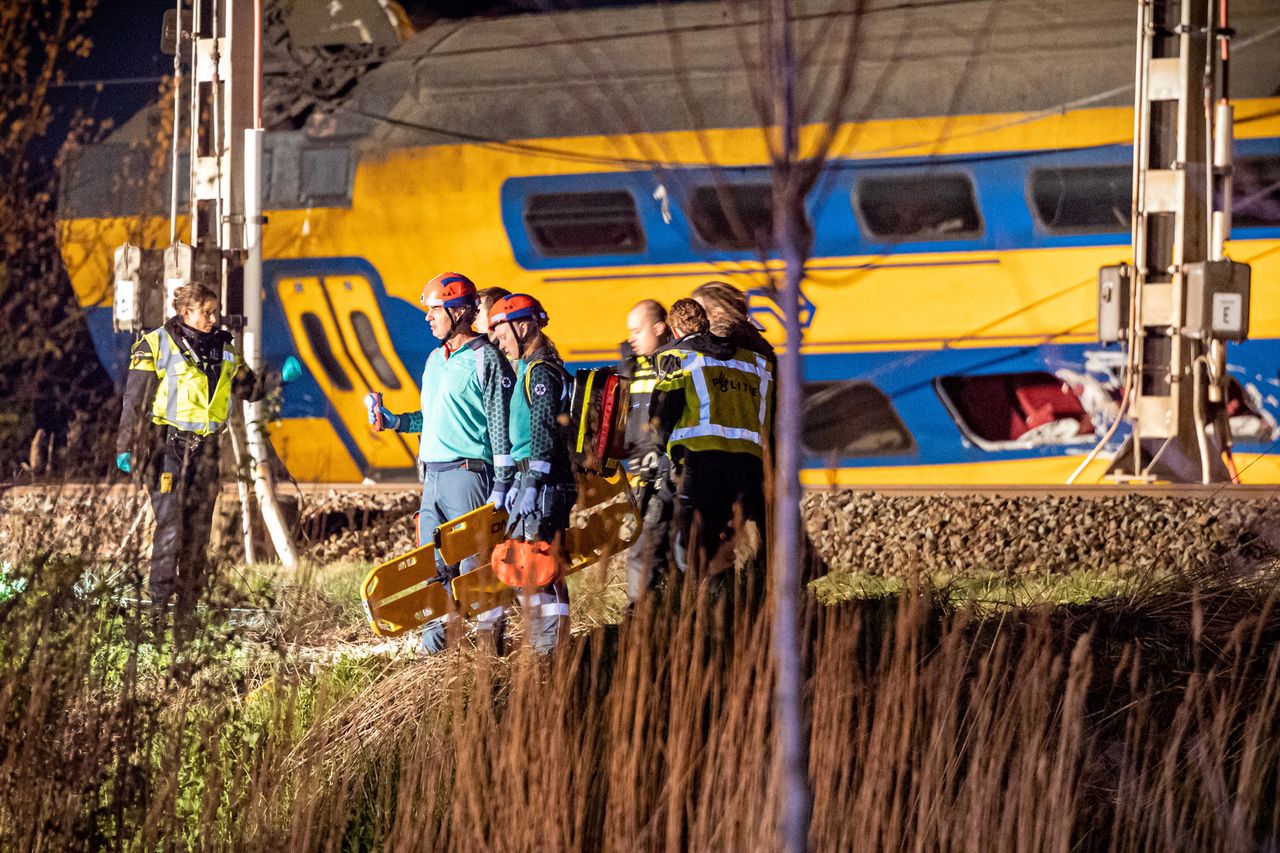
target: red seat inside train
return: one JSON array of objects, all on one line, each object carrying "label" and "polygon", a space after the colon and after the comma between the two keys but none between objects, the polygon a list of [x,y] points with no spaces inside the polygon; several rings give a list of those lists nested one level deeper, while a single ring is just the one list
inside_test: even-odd
[{"label": "red seat inside train", "polygon": [[994,442],[1015,441],[1029,431],[1057,421],[1071,420],[1077,423],[1077,435],[1094,434],[1094,425],[1081,403],[1076,391],[1060,379],[1047,372],[1024,373],[975,376],[947,377],[940,381],[941,389],[950,399],[966,426],[982,440]]}]

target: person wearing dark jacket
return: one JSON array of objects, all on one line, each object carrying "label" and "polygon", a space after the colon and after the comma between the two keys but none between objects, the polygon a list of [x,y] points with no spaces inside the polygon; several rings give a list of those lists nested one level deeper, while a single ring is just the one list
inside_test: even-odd
[{"label": "person wearing dark jacket", "polygon": [[764,356],[711,333],[705,310],[692,299],[681,299],[673,305],[668,317],[678,340],[657,354],[657,379],[652,409],[676,472],[675,531],[677,564],[683,572],[713,569],[728,562],[735,533],[752,522],[762,533],[765,522],[763,460],[772,430],[773,368]]},{"label": "person wearing dark jacket", "polygon": [[670,343],[671,337],[665,306],[654,300],[644,300],[634,305],[627,317],[628,339],[624,346],[617,374],[629,380],[629,407],[625,438],[626,468],[636,482],[642,518],[642,526],[636,541],[627,553],[627,593],[629,601],[634,602],[660,580],[667,567],[670,549],[670,528],[674,503],[674,490],[670,474],[670,462],[650,418],[650,400],[657,377],[653,360],[656,352]]},{"label": "person wearing dark jacket", "polygon": [[[185,613],[193,606],[202,585],[214,505],[221,484],[217,452],[218,436],[229,419],[233,396],[252,402],[262,399],[266,389],[234,347],[231,334],[220,327],[218,294],[200,283],[177,288],[173,301],[175,315],[161,327],[143,335],[132,347],[117,438],[117,467],[126,472],[137,472],[147,485],[156,520],[149,585],[152,606],[159,615],[176,595],[178,610]],[[281,375],[288,382],[302,373],[298,361],[290,356]],[[147,448],[144,458],[135,460],[135,449]]]}]

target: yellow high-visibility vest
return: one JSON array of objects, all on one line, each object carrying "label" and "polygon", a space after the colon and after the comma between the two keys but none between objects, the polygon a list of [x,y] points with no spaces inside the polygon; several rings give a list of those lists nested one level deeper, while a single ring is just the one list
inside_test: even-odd
[{"label": "yellow high-visibility vest", "polygon": [[189,361],[165,328],[161,327],[144,335],[141,342],[144,346],[135,346],[130,363],[130,370],[152,370],[160,380],[152,406],[152,422],[207,436],[218,431],[225,425],[229,416],[232,382],[242,363],[239,354],[229,345],[224,345],[219,376],[215,387],[210,394],[208,378],[198,365]]},{"label": "yellow high-visibility vest", "polygon": [[657,381],[656,368],[650,356],[636,355],[635,360],[635,366],[629,386],[629,394],[634,395],[652,393]]},{"label": "yellow high-visibility vest", "polygon": [[[668,453],[681,446],[692,452],[713,450],[746,453],[759,457],[771,431],[773,416],[771,398],[772,373],[765,358],[748,350],[737,348],[729,358],[718,359],[695,350],[677,348],[660,353],[660,369],[655,391],[664,392],[683,391],[685,402],[684,408],[668,440]],[[680,360],[677,368],[671,366],[675,358]]]}]

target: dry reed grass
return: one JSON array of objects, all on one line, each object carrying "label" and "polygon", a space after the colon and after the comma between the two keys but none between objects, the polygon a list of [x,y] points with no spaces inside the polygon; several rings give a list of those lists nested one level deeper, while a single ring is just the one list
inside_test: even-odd
[{"label": "dry reed grass", "polygon": [[[229,604],[259,606],[229,583],[215,583],[182,646],[152,647],[136,610],[120,609],[121,585],[84,589],[85,560],[34,551],[17,568],[30,587],[0,606],[0,845],[7,849],[503,850],[766,849],[776,845],[778,792],[771,727],[773,668],[766,592],[746,577],[674,585],[638,606],[622,624],[595,626],[547,660],[522,650],[499,660],[466,645],[434,660],[341,662],[314,674],[282,654],[268,667],[229,622]],[[991,611],[959,609],[927,586],[869,600],[806,605],[804,674],[812,791],[811,846],[819,850],[1274,850],[1280,838],[1280,615],[1276,611],[1277,569],[1246,574],[1222,568],[1084,604]],[[297,613],[334,618],[332,606],[291,593]],[[610,588],[599,578],[582,590]]]}]

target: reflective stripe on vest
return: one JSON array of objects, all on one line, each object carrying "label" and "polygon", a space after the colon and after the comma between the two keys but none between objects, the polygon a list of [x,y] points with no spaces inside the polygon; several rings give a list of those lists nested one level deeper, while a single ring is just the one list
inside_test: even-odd
[{"label": "reflective stripe on vest", "polygon": [[155,358],[155,369],[159,382],[152,408],[152,419],[155,423],[168,425],[201,435],[209,435],[221,429],[229,417],[232,381],[239,367],[239,356],[230,349],[223,349],[218,381],[211,395],[207,375],[197,366],[188,361],[173,341],[167,330],[162,327],[144,336]]},{"label": "reflective stripe on vest", "polygon": [[634,372],[629,385],[629,393],[633,395],[648,394],[652,392],[657,382],[657,373],[654,365],[650,358],[645,356],[636,356]]}]

